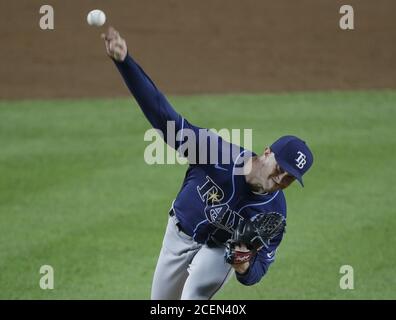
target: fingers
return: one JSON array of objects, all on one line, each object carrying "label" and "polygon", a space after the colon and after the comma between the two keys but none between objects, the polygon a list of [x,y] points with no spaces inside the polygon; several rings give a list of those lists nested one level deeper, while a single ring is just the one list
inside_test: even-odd
[{"label": "fingers", "polygon": [[120,40],[116,39],[118,40],[106,41],[106,47],[108,48],[110,52],[112,52],[116,50],[123,50],[123,49],[125,46],[125,41],[121,39]]},{"label": "fingers", "polygon": [[101,38],[104,40],[106,49],[108,55],[118,61],[123,61],[125,58],[127,53],[127,49],[125,40],[121,38],[120,34],[113,27],[109,27],[107,31],[106,32],[101,34]]},{"label": "fingers", "polygon": [[101,34],[101,38],[105,41],[106,47],[110,49],[111,50],[113,45],[112,42],[117,42],[121,40],[122,40],[119,34],[114,28],[110,26],[106,32]]},{"label": "fingers", "polygon": [[114,29],[114,28],[110,26],[106,32],[101,34],[101,38],[108,41],[115,39],[119,39],[120,37],[120,36],[119,32]]},{"label": "fingers", "polygon": [[105,35],[105,37],[104,39],[106,44],[108,44],[109,48],[112,49],[118,46],[122,47],[125,46],[126,46],[126,44],[125,40],[121,38],[119,34],[117,33],[116,35],[109,37]]},{"label": "fingers", "polygon": [[124,40],[122,39],[118,40],[117,40],[113,42],[110,43],[114,44],[112,46],[113,49],[124,49],[126,45]]},{"label": "fingers", "polygon": [[124,60],[124,59],[126,55],[126,51],[125,46],[120,45],[116,45],[113,50],[113,54],[116,60]]},{"label": "fingers", "polygon": [[119,34],[114,27],[110,26],[108,29],[108,32],[109,36],[114,37],[120,36],[119,35]]}]

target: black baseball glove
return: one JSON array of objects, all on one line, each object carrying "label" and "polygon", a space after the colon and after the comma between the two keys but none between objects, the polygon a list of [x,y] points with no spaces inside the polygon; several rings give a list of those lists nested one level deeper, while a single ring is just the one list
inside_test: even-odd
[{"label": "black baseball glove", "polygon": [[[233,234],[231,239],[226,242],[225,261],[230,264],[239,264],[247,262],[254,257],[258,250],[264,246],[267,247],[269,241],[284,232],[285,226],[286,225],[284,217],[280,214],[276,212],[269,213],[261,213],[256,215],[252,220],[246,219],[242,219],[240,220],[236,229]],[[246,245],[247,251],[237,250],[236,246]]]}]

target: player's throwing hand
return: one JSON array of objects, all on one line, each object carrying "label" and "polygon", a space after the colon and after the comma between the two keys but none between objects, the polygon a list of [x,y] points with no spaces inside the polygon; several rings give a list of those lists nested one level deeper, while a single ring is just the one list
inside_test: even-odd
[{"label": "player's throwing hand", "polygon": [[109,27],[106,33],[105,33],[101,35],[102,39],[104,39],[107,53],[111,58],[119,62],[124,61],[127,55],[127,46],[125,40],[120,36],[119,32],[114,29],[113,27]]}]

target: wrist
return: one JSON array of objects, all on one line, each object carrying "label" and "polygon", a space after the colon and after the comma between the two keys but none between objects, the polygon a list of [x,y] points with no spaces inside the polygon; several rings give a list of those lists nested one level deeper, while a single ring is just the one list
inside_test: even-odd
[{"label": "wrist", "polygon": [[125,62],[126,62],[127,59],[129,55],[129,52],[127,51],[124,57],[119,57],[117,60],[115,57],[111,56],[109,57],[116,63],[121,64]]}]

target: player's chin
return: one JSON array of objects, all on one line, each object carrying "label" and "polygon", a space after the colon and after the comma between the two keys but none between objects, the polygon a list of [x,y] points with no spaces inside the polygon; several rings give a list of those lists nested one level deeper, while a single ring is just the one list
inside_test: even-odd
[{"label": "player's chin", "polygon": [[270,187],[269,185],[265,192],[272,193],[280,190],[283,189],[280,185],[275,184],[271,184]]}]

